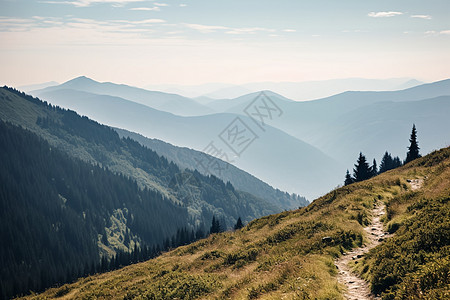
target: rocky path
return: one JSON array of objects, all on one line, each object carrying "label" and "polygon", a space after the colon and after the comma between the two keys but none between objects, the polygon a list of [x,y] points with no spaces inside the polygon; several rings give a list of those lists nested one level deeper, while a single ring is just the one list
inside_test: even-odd
[{"label": "rocky path", "polygon": [[360,258],[372,248],[376,246],[383,241],[384,238],[388,237],[388,233],[384,232],[382,223],[380,219],[385,214],[385,205],[382,203],[378,203],[374,208],[372,212],[373,216],[371,224],[363,229],[367,232],[368,242],[362,247],[356,248],[349,252],[348,252],[334,262],[338,269],[338,281],[347,287],[347,290],[344,296],[350,300],[369,300],[380,299],[371,294],[369,283],[364,280],[351,271],[348,265],[349,262]]},{"label": "rocky path", "polygon": [[[385,213],[385,204],[380,202],[374,208],[372,212],[373,217],[370,226],[363,228],[366,232],[369,241],[362,247],[353,249],[352,251],[348,252],[334,262],[338,269],[338,282],[339,282],[347,287],[347,292],[343,295],[349,300],[370,300],[381,299],[375,296],[371,293],[369,283],[364,280],[351,271],[348,265],[350,261],[359,259],[360,258],[371,249],[378,245],[386,238],[390,236],[387,232],[384,232],[382,223],[380,219]],[[424,179],[408,179],[407,181],[410,185],[413,191],[420,189],[424,183]]]}]

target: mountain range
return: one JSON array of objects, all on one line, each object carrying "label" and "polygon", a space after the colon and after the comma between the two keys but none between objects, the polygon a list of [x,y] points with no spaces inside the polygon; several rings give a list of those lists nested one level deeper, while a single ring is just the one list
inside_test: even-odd
[{"label": "mountain range", "polygon": [[206,84],[189,86],[185,85],[172,85],[168,84],[162,85],[148,85],[146,88],[159,91],[178,94],[193,98],[223,99],[227,98],[230,99],[262,90],[271,90],[294,100],[299,101],[318,99],[347,91],[376,91],[399,90],[409,88],[424,83],[415,79],[408,78],[378,79],[350,78],[345,79],[336,79],[317,81],[287,82],[256,82],[244,84],[236,84],[210,83]]},{"label": "mountain range", "polygon": [[[371,159],[380,160],[384,152],[388,151],[403,158],[407,150],[409,133],[413,123],[417,125],[420,145],[424,154],[445,146],[449,138],[449,119],[447,114],[449,102],[446,96],[450,95],[450,79],[396,91],[351,91],[312,101],[297,102],[268,90],[248,94],[232,99],[207,99],[186,101],[183,110],[190,113],[179,114],[170,107],[173,95],[161,93],[167,101],[164,108],[159,101],[153,102],[152,97],[135,99],[153,92],[111,83],[99,83],[81,76],[59,86],[48,87],[31,93],[53,103],[72,109],[108,125],[138,133],[146,137],[160,139],[175,145],[206,152],[211,143],[221,152],[222,158],[273,186],[311,198],[317,197],[340,183],[346,168],[350,169],[361,151]],[[257,139],[238,156],[219,135],[238,118],[239,123],[244,123]],[[260,103],[262,96],[278,111],[270,118],[260,119],[248,112]],[[387,150],[383,141],[390,142]],[[261,120],[266,122],[262,128]],[[199,105],[201,109],[195,113]]]},{"label": "mountain range", "polygon": [[4,299],[33,290],[38,291],[57,283],[67,282],[91,273],[127,265],[131,262],[158,255],[160,251],[193,241],[208,234],[211,220],[217,220],[220,230],[232,229],[239,219],[246,223],[258,217],[307,204],[306,199],[277,190],[247,173],[220,160],[220,165],[227,171],[222,175],[247,190],[254,191],[262,197],[235,188],[229,181],[224,181],[211,174],[202,174],[194,168],[196,158],[219,161],[205,154],[177,148],[168,144],[158,143],[159,148],[171,151],[184,166],[180,166],[128,137],[121,138],[115,130],[75,113],[47,103],[11,88],[0,88],[0,179],[2,183],[0,190],[1,221],[0,232],[0,257],[2,264],[0,275],[0,297]]}]

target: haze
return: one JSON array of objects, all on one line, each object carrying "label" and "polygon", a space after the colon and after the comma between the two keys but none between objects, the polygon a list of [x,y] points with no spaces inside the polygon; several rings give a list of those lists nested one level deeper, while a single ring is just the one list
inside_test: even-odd
[{"label": "haze", "polygon": [[446,0],[432,1],[253,1],[121,0],[66,0],[62,1],[2,0],[0,6],[0,83],[15,86],[52,81],[63,82],[79,75],[85,75],[100,81],[118,82],[143,87],[153,84],[175,84],[194,85],[209,82],[217,82],[238,84],[266,81],[300,81],[345,78],[413,78],[428,82],[448,78],[450,41],[450,2]]}]

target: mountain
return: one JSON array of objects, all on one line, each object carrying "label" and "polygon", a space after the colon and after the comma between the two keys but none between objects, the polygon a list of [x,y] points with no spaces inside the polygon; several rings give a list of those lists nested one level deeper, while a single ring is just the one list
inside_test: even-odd
[{"label": "mountain", "polygon": [[[231,183],[223,181],[212,175],[205,176],[194,170],[180,169],[177,165],[131,139],[121,138],[114,130],[73,112],[56,107],[10,88],[0,88],[0,120],[9,124],[2,125],[0,142],[2,151],[0,163],[1,183],[0,202],[2,209],[2,220],[8,223],[1,226],[2,241],[8,241],[1,244],[1,261],[8,261],[8,268],[2,262],[2,288],[8,296],[33,289],[41,289],[57,282],[64,282],[98,269],[94,264],[101,257],[106,260],[102,268],[114,257],[121,260],[120,265],[124,264],[120,251],[138,254],[135,245],[164,248],[187,242],[187,238],[178,238],[182,234],[192,240],[191,233],[198,232],[197,238],[206,233],[214,215],[223,229],[232,228],[240,216],[246,223],[257,217],[284,210],[278,206],[284,203],[274,200],[270,202],[248,193],[235,189]],[[66,260],[72,258],[74,262],[65,264]],[[76,241],[81,244],[70,249]]]},{"label": "mountain", "polygon": [[[445,80],[398,91],[372,92],[347,92],[323,99],[302,102],[284,101],[275,96],[271,98],[283,113],[281,117],[272,119],[270,125],[279,129],[318,148],[331,157],[350,167],[361,150],[370,157],[379,159],[386,150],[402,157],[406,151],[411,124],[416,123],[419,130],[419,142],[423,138],[424,142],[421,146],[424,153],[446,146],[450,138],[447,128],[449,128],[448,108],[449,102],[446,96],[450,95],[450,80]],[[222,100],[214,102],[215,110],[245,115],[245,102],[240,102],[238,98],[229,100]],[[389,145],[389,149],[382,149],[385,145]],[[245,97],[252,98],[253,94]],[[445,96],[438,100],[435,98]],[[381,141],[390,141],[386,143]]]},{"label": "mountain", "polygon": [[[249,193],[264,199],[268,202],[274,203],[279,207],[286,209],[292,209],[301,206],[306,206],[309,202],[303,197],[286,193],[272,187],[257,178],[230,164],[217,158],[195,150],[184,147],[178,147],[160,140],[147,138],[139,134],[122,129],[115,128],[121,137],[129,137],[147,147],[153,150],[160,155],[177,164],[180,168],[197,169],[201,173],[205,175],[213,175],[219,178],[225,182],[230,182],[238,189]],[[199,162],[208,161],[210,165],[218,166],[215,168],[199,168]]]},{"label": "mountain", "polygon": [[1,299],[7,299],[12,296],[30,291],[43,290],[57,283],[64,283],[85,275],[100,264],[100,260],[112,255],[119,251],[128,251],[136,247],[162,245],[165,238],[172,237],[180,228],[189,227],[187,209],[165,198],[161,193],[147,189],[139,189],[135,181],[113,173],[101,167],[72,158],[31,132],[0,120],[0,144],[2,150],[0,156],[0,204],[1,208],[0,217],[0,256],[2,263],[0,278],[2,287],[0,295]]},{"label": "mountain", "polygon": [[52,87],[58,85],[59,83],[54,81],[50,81],[50,82],[41,83],[37,84],[26,85],[18,87],[19,90],[22,90],[26,92],[30,92],[34,90],[45,89],[43,88]]},{"label": "mountain", "polygon": [[226,133],[225,129],[233,127],[237,114],[216,114],[194,117],[183,117],[160,111],[121,98],[72,90],[58,90],[41,94],[44,99],[51,99],[51,103],[74,110],[104,124],[142,134],[147,137],[160,139],[175,145],[187,147],[208,153],[208,145],[214,145],[224,161],[229,162],[273,186],[286,191],[312,198],[333,188],[341,180],[339,164],[325,155],[318,149],[279,130],[269,126],[263,131],[248,117],[240,116],[238,121],[241,126],[248,125],[248,134],[254,140],[240,155],[236,155],[230,148],[219,136],[223,132],[222,139]]},{"label": "mountain", "polygon": [[419,85],[424,83],[415,79],[405,78],[379,79],[348,78],[346,79],[337,79],[314,81],[288,82],[255,82],[237,85],[233,84],[213,83],[189,86],[185,85],[148,85],[149,89],[178,94],[191,98],[196,97],[205,96],[216,99],[227,99],[239,97],[246,94],[257,92],[263,90],[271,90],[276,93],[281,94],[291,99],[298,101],[302,101],[322,98],[348,91],[388,91],[404,89]]},{"label": "mountain", "polygon": [[354,256],[349,266],[369,281],[372,292],[379,295],[384,299],[446,299],[450,282],[448,274],[450,267],[449,239],[450,219],[450,148],[446,148],[414,161],[400,168],[384,173],[369,180],[349,185],[335,190],[317,199],[305,208],[264,217],[253,221],[240,230],[212,235],[208,238],[168,252],[157,258],[108,273],[83,278],[74,283],[51,289],[40,295],[31,295],[25,299],[52,299],[64,296],[81,299],[96,298],[199,299],[345,299],[346,288],[336,280],[339,272],[334,263],[337,258],[366,243],[373,232],[370,227],[362,229],[374,221],[374,206],[386,205],[386,213],[382,218],[382,224],[392,235],[385,235],[376,247],[362,257]]},{"label": "mountain", "polygon": [[142,89],[121,84],[121,85],[108,82],[100,83],[84,76],[82,76],[66,82],[60,85],[49,87],[43,89],[32,91],[31,94],[36,96],[41,97],[45,94],[47,95],[51,92],[65,90],[69,90],[82,91],[102,95],[107,95],[119,97],[138,103],[160,110],[184,116],[191,116],[208,114],[213,112],[212,110],[202,105],[191,99],[174,94],[170,94]]}]

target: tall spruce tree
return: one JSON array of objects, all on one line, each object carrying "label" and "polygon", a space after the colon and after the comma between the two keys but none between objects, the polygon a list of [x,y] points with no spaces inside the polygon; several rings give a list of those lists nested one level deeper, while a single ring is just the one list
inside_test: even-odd
[{"label": "tall spruce tree", "polygon": [[382,173],[387,171],[393,168],[393,160],[391,154],[390,154],[386,151],[382,159],[380,164],[379,173]]},{"label": "tall spruce tree", "polygon": [[372,177],[377,175],[378,174],[378,170],[377,163],[375,159],[373,159],[373,163],[371,167],[371,169]]},{"label": "tall spruce tree", "polygon": [[235,230],[239,230],[240,229],[244,227],[242,226],[244,226],[242,221],[241,218],[242,217],[239,217],[234,227]]},{"label": "tall spruce tree", "polygon": [[221,232],[221,228],[219,220],[214,216],[213,215],[212,222],[210,229],[210,234],[217,233]]},{"label": "tall spruce tree", "polygon": [[368,163],[367,162],[366,158],[360,151],[359,157],[356,164],[354,165],[355,167],[353,170],[353,175],[355,182],[363,181],[364,180],[369,179],[372,175],[371,169]]},{"label": "tall spruce tree", "polygon": [[413,125],[411,135],[409,141],[410,141],[410,145],[408,148],[408,150],[407,155],[405,160],[405,164],[411,161],[420,157],[421,157],[419,150],[420,149],[418,145],[417,138],[417,133],[416,128],[414,123]]},{"label": "tall spruce tree", "polygon": [[348,185],[354,182],[354,180],[350,174],[349,170],[347,169],[346,175],[345,178],[344,185]]}]

